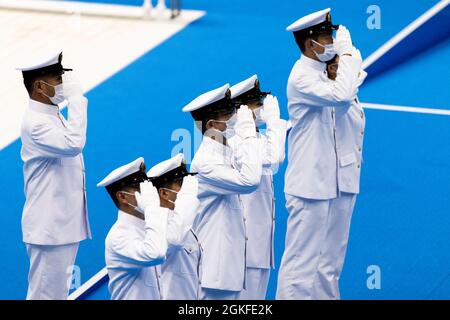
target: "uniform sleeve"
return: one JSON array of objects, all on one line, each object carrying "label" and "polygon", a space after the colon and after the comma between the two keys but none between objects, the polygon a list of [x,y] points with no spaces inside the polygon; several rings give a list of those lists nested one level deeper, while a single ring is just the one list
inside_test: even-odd
[{"label": "uniform sleeve", "polygon": [[163,262],[165,258],[168,246],[166,237],[167,229],[167,209],[163,208],[152,208],[148,207],[146,211],[145,216],[145,236],[144,240],[137,238],[127,238],[126,234],[121,236],[120,238],[116,238],[112,245],[114,252],[120,256],[122,261],[126,264],[135,267],[145,267],[159,264]]},{"label": "uniform sleeve", "polygon": [[85,97],[81,96],[70,98],[68,102],[68,120],[65,127],[57,126],[49,122],[45,123],[41,123],[33,127],[31,134],[32,139],[44,157],[52,157],[56,158],[65,157],[72,157],[81,153],[84,147],[86,140],[87,118],[87,106],[88,102]]},{"label": "uniform sleeve", "polygon": [[282,119],[273,119],[268,122],[266,129],[264,143],[262,147],[261,146],[263,157],[263,165],[266,167],[277,166],[283,162],[285,158],[285,145],[286,141],[287,121]]},{"label": "uniform sleeve", "polygon": [[302,75],[297,78],[295,83],[295,87],[301,97],[302,104],[319,107],[346,107],[355,97],[358,91],[358,76],[361,66],[361,61],[351,56],[344,55],[340,57],[336,80],[332,81],[324,81],[314,75]]},{"label": "uniform sleeve", "polygon": [[246,194],[255,191],[260,183],[262,171],[262,160],[260,154],[260,144],[257,138],[247,138],[238,142],[233,150],[234,154],[235,166],[233,167],[220,162],[209,161],[202,164],[198,171],[199,187],[199,198],[206,196],[218,194],[220,195],[237,194]]}]

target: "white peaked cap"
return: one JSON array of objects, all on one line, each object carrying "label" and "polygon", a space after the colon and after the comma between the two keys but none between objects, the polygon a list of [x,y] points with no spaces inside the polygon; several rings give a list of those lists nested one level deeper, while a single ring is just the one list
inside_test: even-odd
[{"label": "white peaked cap", "polygon": [[141,166],[144,162],[144,157],[140,157],[135,160],[114,170],[105,177],[102,181],[97,184],[97,187],[105,187],[126,177],[139,171],[140,171]]},{"label": "white peaked cap", "polygon": [[226,84],[221,87],[213,90],[212,90],[201,95],[196,98],[182,109],[183,112],[191,112],[200,109],[220,100],[226,97],[226,94],[229,89],[229,84]]}]

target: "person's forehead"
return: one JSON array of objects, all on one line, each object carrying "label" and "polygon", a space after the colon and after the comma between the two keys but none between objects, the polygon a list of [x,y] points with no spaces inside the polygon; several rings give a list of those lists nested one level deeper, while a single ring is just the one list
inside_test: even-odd
[{"label": "person's forehead", "polygon": [[172,186],[175,187],[181,188],[182,184],[182,181],[184,180],[180,179],[172,182]]}]

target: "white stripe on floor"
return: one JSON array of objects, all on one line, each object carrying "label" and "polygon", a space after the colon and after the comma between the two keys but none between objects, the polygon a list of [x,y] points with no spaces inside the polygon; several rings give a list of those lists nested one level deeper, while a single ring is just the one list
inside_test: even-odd
[{"label": "white stripe on floor", "polygon": [[69,295],[68,300],[76,300],[85,293],[91,288],[108,275],[106,266],[102,269],[71,294]]},{"label": "white stripe on floor", "polygon": [[371,109],[381,110],[394,111],[404,112],[419,113],[425,114],[446,115],[450,115],[450,109],[437,109],[417,107],[403,106],[389,105],[381,104],[367,103],[361,102],[361,104],[364,108]]},{"label": "white stripe on floor", "polygon": [[365,69],[367,68],[399,43],[438,13],[443,10],[450,4],[450,0],[441,0],[435,5],[424,13],[422,15],[412,22],[374,52],[363,61],[362,68]]}]

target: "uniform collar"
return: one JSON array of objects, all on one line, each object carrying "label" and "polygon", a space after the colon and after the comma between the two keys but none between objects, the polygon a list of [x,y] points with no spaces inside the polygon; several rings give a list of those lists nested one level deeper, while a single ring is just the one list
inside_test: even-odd
[{"label": "uniform collar", "polygon": [[59,113],[59,107],[54,105],[45,104],[37,101],[35,100],[30,99],[29,108],[33,111],[51,115],[58,115]]},{"label": "uniform collar", "polygon": [[299,60],[302,65],[309,67],[318,71],[322,72],[326,70],[326,63],[312,59],[304,55],[303,54]]},{"label": "uniform collar", "polygon": [[118,221],[128,225],[132,225],[140,228],[144,228],[145,224],[145,220],[143,220],[134,216],[119,210],[118,215]]}]

